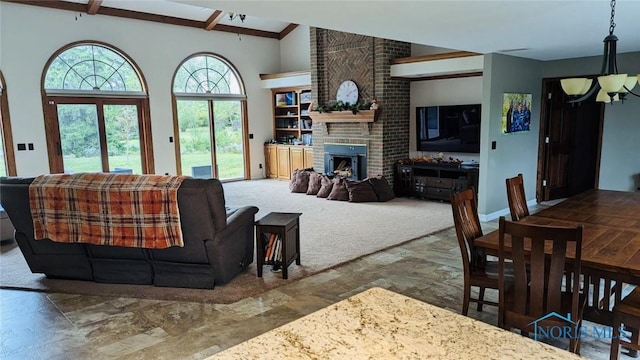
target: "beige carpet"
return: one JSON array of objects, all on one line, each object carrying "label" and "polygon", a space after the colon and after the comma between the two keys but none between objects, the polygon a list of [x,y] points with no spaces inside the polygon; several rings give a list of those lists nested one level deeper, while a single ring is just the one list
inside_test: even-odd
[{"label": "beige carpet", "polygon": [[283,280],[280,273],[271,273],[265,265],[263,278],[257,278],[255,261],[246,271],[227,284],[206,290],[115,284],[100,284],[92,282],[48,279],[41,274],[31,274],[18,247],[12,242],[0,246],[0,287],[75,294],[146,298],[151,299],[191,301],[213,303],[231,303],[340,264],[383,249],[453,226],[449,203],[400,198],[384,203],[354,203],[326,200],[303,194],[290,193],[287,182],[274,180],[255,180],[224,184],[226,202],[229,207],[256,205],[260,210],[255,220],[273,211],[301,213],[301,267],[293,264],[289,267],[289,280]]}]

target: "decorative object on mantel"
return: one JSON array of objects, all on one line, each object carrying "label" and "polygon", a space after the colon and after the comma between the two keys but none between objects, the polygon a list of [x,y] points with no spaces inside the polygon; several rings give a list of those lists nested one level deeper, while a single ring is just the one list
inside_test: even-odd
[{"label": "decorative object on mantel", "polygon": [[353,112],[349,111],[324,112],[310,111],[309,114],[313,121],[321,123],[348,123],[352,122],[369,123],[375,122],[381,112],[381,108],[377,110],[361,110],[354,114]]},{"label": "decorative object on mantel", "polygon": [[421,163],[436,164],[448,167],[459,167],[464,162],[461,160],[450,156],[446,159],[445,156],[441,151],[436,157],[429,156],[417,157],[406,159],[401,159],[397,160],[397,164],[419,164]]},{"label": "decorative object on mantel", "polygon": [[309,110],[317,111],[321,113],[336,111],[343,111],[350,110],[355,114],[361,110],[370,109],[372,103],[367,101],[368,102],[363,102],[352,104],[348,102],[344,102],[340,100],[335,101],[331,101],[325,105],[320,105],[314,108],[314,104],[312,101],[309,107]]},{"label": "decorative object on mantel", "polygon": [[336,101],[341,101],[347,104],[357,104],[359,97],[359,90],[356,83],[351,80],[347,80],[342,82],[339,87],[336,96]]},{"label": "decorative object on mantel", "polygon": [[372,110],[376,110],[380,107],[379,106],[377,102],[377,98],[375,97],[374,97],[371,104],[369,109]]},{"label": "decorative object on mantel", "polygon": [[360,102],[362,103],[352,105],[341,101],[331,101],[327,106],[318,106],[314,108],[314,104],[312,101],[309,107],[309,115],[314,121],[324,123],[340,122],[344,123],[355,122],[374,122],[379,116],[382,110],[375,98],[375,110],[371,102]]},{"label": "decorative object on mantel", "polygon": [[616,25],[614,21],[616,0],[611,0],[611,11],[609,35],[604,38],[604,50],[602,66],[596,82],[589,78],[572,78],[562,79],[561,84],[563,91],[570,96],[570,103],[579,103],[589,98],[598,90],[596,101],[607,103],[618,101],[624,102],[627,93],[640,97],[640,94],[636,94],[631,91],[636,84],[636,82],[640,83],[640,74],[633,76],[618,73],[616,55],[616,45],[618,38],[613,33]]}]

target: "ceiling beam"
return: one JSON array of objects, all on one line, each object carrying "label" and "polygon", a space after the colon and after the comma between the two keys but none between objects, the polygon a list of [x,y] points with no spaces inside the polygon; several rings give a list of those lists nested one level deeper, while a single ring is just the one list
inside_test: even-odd
[{"label": "ceiling beam", "polygon": [[1,0],[4,2],[14,3],[26,5],[30,5],[43,7],[63,10],[67,10],[77,12],[87,12],[87,5],[85,4],[62,1],[35,0]]},{"label": "ceiling beam", "polygon": [[[119,9],[102,6],[97,9],[97,14],[139,20],[203,29],[205,28],[205,21],[200,21],[147,13],[135,11]],[[35,0],[0,0],[5,2],[44,7],[77,12],[87,12],[87,4],[85,4],[63,1]],[[280,33],[255,29],[251,29],[221,24],[219,24],[212,30],[251,36],[279,39]]]},{"label": "ceiling beam", "polygon": [[223,18],[225,14],[225,13],[219,10],[215,10],[211,16],[205,21],[205,30],[209,31],[213,29]]},{"label": "ceiling beam", "polygon": [[484,72],[473,72],[469,73],[450,74],[442,75],[429,76],[413,77],[405,77],[393,76],[390,78],[397,80],[422,81],[438,80],[449,79],[460,78],[475,77],[482,76]]},{"label": "ceiling beam", "polygon": [[95,15],[99,9],[103,1],[104,0],[89,0],[88,4],[87,5],[87,14],[91,15]]},{"label": "ceiling beam", "polygon": [[419,62],[438,60],[467,57],[474,56],[482,55],[483,54],[473,52],[461,51],[452,52],[433,54],[419,56],[407,57],[394,59],[389,62],[392,64],[403,64]]},{"label": "ceiling beam", "polygon": [[[242,35],[246,35],[262,37],[268,38],[279,39],[279,33],[275,32],[253,29],[239,27],[222,24],[218,24],[213,30],[216,31],[220,31],[234,33]],[[203,21],[199,23],[204,23]]]},{"label": "ceiling beam", "polygon": [[259,74],[260,79],[263,80],[278,79],[287,78],[295,76],[301,76],[310,75],[310,71],[292,71],[294,72],[289,72],[270,74]]},{"label": "ceiling beam", "polygon": [[288,34],[296,28],[298,27],[298,24],[295,24],[291,23],[280,32],[279,35],[278,39],[280,40],[287,36]]}]

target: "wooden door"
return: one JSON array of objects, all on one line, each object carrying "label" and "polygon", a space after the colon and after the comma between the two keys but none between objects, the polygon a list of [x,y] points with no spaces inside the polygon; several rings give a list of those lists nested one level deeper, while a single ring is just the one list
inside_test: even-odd
[{"label": "wooden door", "polygon": [[281,179],[286,180],[291,178],[291,172],[289,152],[289,146],[277,146],[277,160],[278,178]]},{"label": "wooden door", "polygon": [[570,104],[567,97],[561,88],[559,79],[544,79],[543,84],[543,92],[545,100],[542,106],[538,169],[537,191],[536,195],[538,201],[545,201],[572,196],[583,191],[597,187],[598,179],[600,151],[600,142],[602,131],[602,122],[604,111],[603,104],[594,102],[595,97],[580,104]]},{"label": "wooden door", "polygon": [[301,147],[296,147],[294,146],[290,148],[290,154],[291,168],[290,166],[291,171],[298,169],[302,169],[306,166],[304,166],[304,161],[303,148]]},{"label": "wooden door", "polygon": [[278,174],[277,169],[277,153],[275,145],[265,145],[265,176],[268,178],[277,178]]}]

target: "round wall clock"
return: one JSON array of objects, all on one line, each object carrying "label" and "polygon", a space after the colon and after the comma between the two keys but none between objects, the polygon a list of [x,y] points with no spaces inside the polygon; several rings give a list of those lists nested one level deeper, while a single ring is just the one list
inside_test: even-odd
[{"label": "round wall clock", "polygon": [[344,104],[349,103],[350,105],[357,104],[359,96],[358,88],[355,82],[350,80],[345,80],[347,81],[342,82],[338,89],[336,97],[337,101],[342,101]]}]

